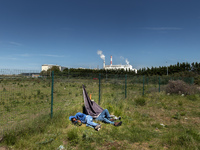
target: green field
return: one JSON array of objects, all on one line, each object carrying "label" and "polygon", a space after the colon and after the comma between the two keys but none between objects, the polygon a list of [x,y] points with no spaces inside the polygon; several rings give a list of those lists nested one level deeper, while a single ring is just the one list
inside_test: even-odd
[{"label": "green field", "polygon": [[[55,150],[61,145],[66,149],[95,149],[100,150],[107,149],[111,150],[124,149],[189,149],[200,149],[200,97],[199,93],[192,95],[178,95],[166,94],[164,91],[165,86],[161,86],[161,92],[158,92],[158,85],[150,84],[144,86],[145,93],[142,97],[143,89],[143,85],[130,79],[127,80],[127,91],[125,91],[124,79],[102,79],[100,87],[100,96],[99,93],[99,80],[87,79],[75,79],[55,78],[53,98],[53,117],[51,120],[51,79],[14,78],[0,79],[0,149],[38,149]],[[102,128],[98,132],[93,129],[83,125],[79,127],[72,125],[68,118],[78,112],[82,112],[83,101],[82,86],[84,84],[88,93],[91,94],[93,100],[99,103],[99,95],[100,97],[100,104],[103,108],[107,108],[111,114],[122,117],[123,126],[117,127],[102,123]],[[127,92],[127,97],[125,100],[125,92]]]}]

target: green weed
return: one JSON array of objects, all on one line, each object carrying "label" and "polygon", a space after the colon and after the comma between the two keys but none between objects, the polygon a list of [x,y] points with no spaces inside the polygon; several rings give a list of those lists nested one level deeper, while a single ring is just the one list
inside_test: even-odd
[{"label": "green weed", "polygon": [[41,92],[39,88],[37,91],[37,95],[40,95]]},{"label": "green weed", "polygon": [[198,148],[200,145],[198,144],[193,144],[195,143],[199,143],[200,139],[200,137],[199,133],[195,130],[191,129],[186,129],[182,128],[178,129],[178,127],[176,131],[174,130],[169,131],[166,135],[164,135],[162,143],[165,145],[169,145],[167,146],[171,149],[198,149]]},{"label": "green weed", "polygon": [[179,100],[178,103],[179,106],[183,106],[183,102]]},{"label": "green weed", "polygon": [[71,130],[67,132],[67,138],[71,144],[78,144],[80,140],[79,141],[78,128],[74,127],[71,129],[69,129]]},{"label": "green weed", "polygon": [[[62,144],[66,149],[152,149],[200,149],[199,132],[198,126],[200,114],[199,110],[198,95],[193,96],[167,95],[164,92],[156,93],[156,90],[152,92],[146,93],[144,97],[141,96],[142,92],[142,86],[139,82],[136,84],[131,84],[127,81],[127,92],[128,98],[124,99],[124,91],[121,82],[115,81],[115,86],[108,80],[102,84],[101,97],[100,105],[105,109],[108,109],[111,114],[122,117],[122,126],[116,127],[112,125],[99,122],[102,126],[101,130],[97,132],[93,129],[83,125],[79,127],[73,126],[69,120],[69,116],[74,115],[78,112],[82,112],[83,99],[82,92],[82,83],[87,84],[87,88],[88,94],[92,92],[92,98],[98,103],[99,93],[98,82],[84,79],[75,80],[69,79],[56,81],[54,85],[56,93],[54,93],[53,118],[50,118],[51,98],[50,88],[51,82],[47,78],[46,82],[33,80],[27,81],[17,81],[14,85],[13,81],[9,81],[3,86],[8,90],[0,95],[1,100],[0,104],[1,116],[0,114],[1,125],[0,129],[8,129],[6,135],[0,145],[8,147],[12,145],[12,149],[20,150],[23,149],[56,149]],[[150,83],[146,85],[145,90],[158,86],[152,85]],[[20,85],[30,85],[26,86],[20,87]],[[65,91],[62,86],[66,87]],[[161,123],[165,124],[164,127]],[[69,82],[65,85],[63,84]]]},{"label": "green weed", "polygon": [[200,111],[192,111],[192,115],[196,117],[200,117]]},{"label": "green weed", "polygon": [[181,117],[179,113],[177,112],[176,114],[172,116],[172,118],[180,120],[180,116]]},{"label": "green weed", "polygon": [[196,95],[187,95],[187,98],[192,101],[197,101],[198,99]]},{"label": "green weed", "polygon": [[137,98],[134,100],[136,105],[138,105],[142,106],[146,105],[146,101],[144,97],[139,97],[141,98]]},{"label": "green weed", "polygon": [[16,135],[14,134],[16,133],[13,133],[9,132],[11,133],[6,133],[4,137],[4,142],[5,140],[6,145],[14,145],[16,143],[17,139]]}]

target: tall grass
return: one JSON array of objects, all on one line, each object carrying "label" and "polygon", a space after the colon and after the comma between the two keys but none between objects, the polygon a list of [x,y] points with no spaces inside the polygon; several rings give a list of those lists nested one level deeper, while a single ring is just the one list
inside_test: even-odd
[{"label": "tall grass", "polygon": [[[200,149],[199,118],[200,98],[199,94],[185,96],[177,95],[168,95],[164,92],[152,91],[142,96],[137,92],[141,92],[141,85],[137,84],[128,84],[128,96],[125,100],[124,96],[123,85],[119,82],[108,83],[103,83],[102,87],[101,106],[108,109],[111,114],[122,117],[122,126],[118,127],[108,124],[101,123],[103,127],[98,132],[93,129],[83,125],[79,127],[73,125],[69,120],[69,116],[74,115],[78,112],[82,112],[83,101],[82,90],[82,84],[85,84],[87,92],[92,95],[92,99],[98,103],[98,82],[82,79],[77,81],[60,80],[55,82],[54,103],[54,109],[53,118],[50,120],[50,97],[47,93],[50,88],[49,83],[43,82],[35,82],[30,84],[33,86],[30,91],[26,86],[26,93],[21,89],[16,90],[14,95],[15,99],[1,102],[1,109],[4,113],[0,112],[1,115],[11,115],[17,114],[13,121],[17,120],[14,128],[5,131],[3,138],[0,143],[0,148],[14,149],[18,150],[25,149],[57,149],[62,145],[66,149],[110,149],[108,150],[120,149]],[[4,96],[8,97],[8,93],[10,83],[7,81],[5,87]],[[35,112],[36,108],[40,110],[44,109],[45,113],[40,113]],[[18,84],[23,86],[28,83]],[[21,114],[24,117],[20,118]]]}]

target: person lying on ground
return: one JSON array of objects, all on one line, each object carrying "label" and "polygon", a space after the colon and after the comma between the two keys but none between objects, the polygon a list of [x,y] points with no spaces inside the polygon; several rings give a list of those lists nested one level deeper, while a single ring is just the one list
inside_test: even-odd
[{"label": "person lying on ground", "polygon": [[[79,123],[83,123],[87,125],[85,126],[91,127],[98,131],[100,130],[101,126],[101,125],[94,122],[93,123],[93,119],[92,116],[88,115],[87,115],[83,113],[78,112],[75,116],[70,116],[69,118],[70,122],[71,120],[73,124],[74,123],[78,122]],[[110,115],[107,109],[104,109],[102,113],[94,120],[99,121],[101,121],[105,123],[113,124],[115,126],[120,126],[122,123],[122,121],[118,122],[114,122],[115,120],[116,119],[111,119]]]},{"label": "person lying on ground", "polygon": [[94,122],[93,123],[93,119],[92,116],[88,115],[78,112],[75,116],[71,116],[70,115],[69,120],[73,122],[71,123],[82,123],[86,124],[86,126],[93,128],[98,131],[100,130],[101,126],[101,125]]},{"label": "person lying on ground", "polygon": [[[118,122],[113,122],[117,119],[112,119],[110,116],[109,111],[106,109],[104,109],[95,120],[97,121],[101,121],[105,123],[112,124],[115,126],[120,126],[122,123],[122,121]],[[121,118],[120,116],[119,121]]]}]

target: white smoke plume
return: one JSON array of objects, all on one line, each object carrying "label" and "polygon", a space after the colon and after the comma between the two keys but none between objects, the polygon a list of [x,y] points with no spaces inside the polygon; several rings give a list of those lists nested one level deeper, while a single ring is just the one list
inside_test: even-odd
[{"label": "white smoke plume", "polygon": [[[125,61],[128,66],[129,64],[129,62],[127,58],[126,57]],[[122,56],[119,57],[121,58],[119,59],[124,60],[124,57]]]},{"label": "white smoke plume", "polygon": [[105,54],[104,56],[101,50],[99,50],[98,49],[97,54],[101,56],[99,57],[105,61]]},{"label": "white smoke plume", "polygon": [[128,59],[124,60],[126,61],[127,65],[129,65],[129,63]]},{"label": "white smoke plume", "polygon": [[124,57],[122,56],[119,57],[121,58],[119,59],[124,60]]}]

